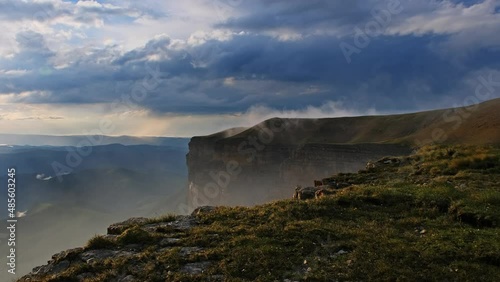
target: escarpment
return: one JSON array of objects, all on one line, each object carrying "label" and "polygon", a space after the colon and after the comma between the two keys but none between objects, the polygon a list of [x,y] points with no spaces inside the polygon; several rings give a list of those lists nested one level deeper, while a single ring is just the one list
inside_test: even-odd
[{"label": "escarpment", "polygon": [[194,208],[201,205],[252,205],[289,197],[289,188],[298,185],[312,185],[311,179],[320,179],[339,172],[354,172],[364,168],[367,162],[379,159],[385,156],[404,155],[410,153],[413,148],[428,144],[497,144],[500,140],[500,98],[471,107],[439,110],[400,115],[315,119],[285,119],[275,118],[265,121],[250,128],[237,128],[202,137],[193,137],[189,145],[189,151],[187,158],[190,208]]}]

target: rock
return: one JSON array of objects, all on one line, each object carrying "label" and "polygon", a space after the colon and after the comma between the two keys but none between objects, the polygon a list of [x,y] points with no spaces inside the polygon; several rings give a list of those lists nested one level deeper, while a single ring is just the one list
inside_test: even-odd
[{"label": "rock", "polygon": [[109,250],[103,249],[105,250],[90,250],[85,252],[80,255],[80,259],[85,262],[87,262],[92,259],[97,260],[102,260],[111,257],[115,257],[130,256],[135,254],[136,252],[127,251],[123,251]]},{"label": "rock", "polygon": [[371,162],[368,162],[365,167],[367,171],[370,171],[376,168],[376,167],[375,163]]},{"label": "rock", "polygon": [[124,231],[132,226],[137,225],[142,225],[146,224],[149,220],[149,219],[141,217],[137,217],[139,218],[131,218],[125,221],[113,224],[109,226],[107,230],[107,234],[112,235],[119,235],[123,233]]},{"label": "rock", "polygon": [[196,252],[202,251],[203,249],[199,247],[184,247],[179,251],[180,255],[184,257]]},{"label": "rock", "polygon": [[348,252],[343,250],[339,250],[339,251],[332,255],[329,256],[332,258],[336,258],[340,256],[348,253]]},{"label": "rock", "polygon": [[175,245],[179,240],[180,242],[180,239],[174,238],[165,238],[160,241],[160,246],[168,246]]},{"label": "rock", "polygon": [[88,272],[84,272],[86,273],[79,274],[76,278],[80,281],[85,281],[87,279],[91,278],[95,276],[96,275]]},{"label": "rock", "polygon": [[189,263],[182,267],[180,271],[186,273],[193,275],[201,274],[208,268],[211,263],[207,261],[205,261],[201,262]]},{"label": "rock", "polygon": [[402,161],[398,158],[394,157],[384,157],[376,162],[375,166],[380,165],[399,165],[401,162]]},{"label": "rock", "polygon": [[316,194],[316,190],[317,191],[321,189],[317,187],[308,187],[302,188],[301,186],[297,186],[297,187],[293,196],[294,199],[303,200],[310,199],[314,199]]},{"label": "rock", "polygon": [[54,261],[48,262],[50,263],[46,265],[33,268],[31,274],[36,275],[44,275],[61,272],[67,269],[70,265],[70,261],[66,260],[64,260],[54,265]]},{"label": "rock", "polygon": [[162,233],[167,233],[174,230],[173,229],[172,226],[167,222],[162,222],[158,223],[155,223],[146,225],[141,228],[145,230],[146,231],[151,233],[155,232]]},{"label": "rock", "polygon": [[197,223],[195,218],[191,216],[180,216],[180,219],[169,223],[174,229],[181,230],[185,230],[189,229]]},{"label": "rock", "polygon": [[330,195],[332,195],[336,193],[337,192],[329,189],[320,189],[315,192],[315,198],[318,199],[325,196]]},{"label": "rock", "polygon": [[63,251],[53,255],[52,258],[54,261],[58,261],[66,259],[68,259],[70,260],[78,256],[84,249],[82,248],[75,248],[64,251]]},{"label": "rock", "polygon": [[133,282],[137,281],[135,277],[133,275],[129,275],[119,280],[119,282]]},{"label": "rock", "polygon": [[176,231],[183,231],[189,229],[193,226],[197,224],[196,218],[193,216],[177,216],[177,220],[169,222],[164,222],[149,224],[142,226],[141,229],[150,233],[154,233],[155,232],[159,233],[166,234]]},{"label": "rock", "polygon": [[86,260],[87,265],[88,264],[92,264],[96,262],[97,261],[93,258],[90,258]]},{"label": "rock", "polygon": [[42,266],[38,266],[32,269],[31,275],[32,274],[36,275],[41,274],[46,274],[48,271],[48,266],[46,265]]},{"label": "rock", "polygon": [[347,254],[348,252],[343,250],[339,250],[336,254],[337,255]]},{"label": "rock", "polygon": [[70,266],[70,262],[67,260],[63,260],[65,261],[62,261],[56,265],[52,267],[53,268],[49,271],[52,273],[59,273],[65,270]]},{"label": "rock", "polygon": [[197,208],[191,213],[192,216],[201,215],[199,214],[204,214],[212,212],[217,208],[213,206],[202,206]]}]

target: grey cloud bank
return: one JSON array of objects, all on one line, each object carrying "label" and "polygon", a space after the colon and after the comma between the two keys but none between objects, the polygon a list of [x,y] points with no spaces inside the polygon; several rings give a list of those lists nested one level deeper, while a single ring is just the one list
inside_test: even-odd
[{"label": "grey cloud bank", "polygon": [[[347,107],[363,111],[374,109],[379,111],[416,110],[450,106],[450,102],[458,103],[475,90],[470,82],[480,75],[497,74],[500,67],[500,41],[494,35],[500,31],[499,0],[461,1],[314,1],[239,1],[232,3],[227,17],[207,22],[203,38],[175,38],[160,33],[141,46],[127,50],[121,42],[91,44],[86,41],[92,37],[113,37],[109,30],[118,29],[148,21],[182,26],[182,17],[173,10],[163,10],[161,3],[156,7],[135,5],[128,1],[103,4],[96,2],[25,2],[13,5],[10,1],[0,1],[0,21],[28,20],[38,10],[49,10],[71,23],[100,21],[107,29],[92,27],[65,27],[68,33],[84,33],[84,38],[67,37],[59,48],[53,48],[54,37],[62,23],[44,23],[45,30],[16,30],[15,50],[0,58],[0,100],[9,103],[50,104],[81,104],[110,103],[131,90],[134,84],[146,75],[148,66],[158,68],[163,82],[137,105],[155,114],[188,115],[242,113],[255,106],[263,106],[279,110],[300,110],[307,106],[318,107],[330,101],[340,102]],[[355,45],[356,33],[374,19],[374,11],[381,11],[398,6],[398,13],[392,13],[390,20],[362,49]],[[350,55],[350,63],[346,62],[346,53],[339,46],[346,42],[358,50]],[[186,7],[194,9],[203,1],[187,1]],[[84,14],[92,15],[92,20],[83,20]]]}]

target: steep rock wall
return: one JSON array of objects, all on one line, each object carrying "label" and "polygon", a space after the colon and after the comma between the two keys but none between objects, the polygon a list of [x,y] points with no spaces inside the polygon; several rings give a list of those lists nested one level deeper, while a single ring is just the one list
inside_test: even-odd
[{"label": "steep rock wall", "polygon": [[255,154],[244,153],[240,145],[231,144],[222,139],[217,141],[206,138],[197,137],[192,139],[187,160],[189,175],[189,200],[192,208],[203,205],[252,205],[290,197],[296,185],[312,185],[311,179],[320,179],[339,172],[354,172],[364,168],[368,161],[375,160],[388,155],[401,155],[408,154],[412,150],[407,146],[384,144],[363,144],[347,145],[325,144],[286,145],[274,144],[263,146],[262,150],[255,150]]},{"label": "steep rock wall", "polygon": [[237,204],[251,205],[289,196],[295,185],[311,185],[311,179],[320,179],[339,172],[353,172],[363,168],[368,161],[391,155],[404,155],[411,152],[411,147],[429,144],[466,144],[483,145],[500,144],[500,99],[495,99],[470,107],[438,110],[399,115],[352,117],[317,119],[285,119],[275,118],[267,120],[250,128],[235,128],[204,137],[193,137],[189,145],[189,152],[187,159],[189,174],[189,200],[193,209],[200,205]]}]

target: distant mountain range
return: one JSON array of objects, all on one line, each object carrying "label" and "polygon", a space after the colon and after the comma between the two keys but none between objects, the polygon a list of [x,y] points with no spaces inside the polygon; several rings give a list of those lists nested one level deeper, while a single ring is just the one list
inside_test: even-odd
[{"label": "distant mountain range", "polygon": [[167,146],[185,148],[190,138],[160,137],[145,137],[123,136],[114,136],[94,135],[86,136],[80,135],[66,136],[44,135],[18,134],[0,134],[0,145],[18,145],[41,146],[96,146],[113,144],[132,145],[148,145]]},{"label": "distant mountain range", "polygon": [[185,172],[185,160],[184,156],[187,152],[187,146],[181,147],[171,146],[134,145],[128,146],[117,144],[79,148],[75,147],[35,146],[0,146],[0,155],[2,159],[0,166],[0,171],[5,171],[9,167],[17,167],[19,173],[34,173],[43,174],[48,177],[56,177],[56,172],[62,170],[64,166],[71,171],[77,171],[89,169],[101,169],[120,168],[145,171],[150,170],[167,170],[171,172]]}]

